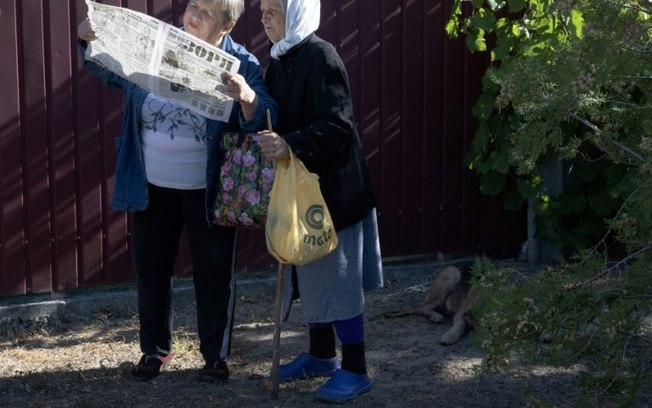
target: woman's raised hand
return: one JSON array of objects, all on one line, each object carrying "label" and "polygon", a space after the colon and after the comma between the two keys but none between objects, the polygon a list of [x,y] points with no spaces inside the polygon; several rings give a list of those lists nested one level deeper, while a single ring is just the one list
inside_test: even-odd
[{"label": "woman's raised hand", "polygon": [[97,39],[91,23],[88,17],[79,24],[78,29],[78,37],[85,41],[92,41]]}]

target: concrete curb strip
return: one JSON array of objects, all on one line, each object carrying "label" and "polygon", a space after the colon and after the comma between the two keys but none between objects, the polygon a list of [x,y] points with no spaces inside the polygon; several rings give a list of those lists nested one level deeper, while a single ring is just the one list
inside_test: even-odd
[{"label": "concrete curb strip", "polygon": [[[132,286],[127,289],[102,291],[102,290],[77,291],[73,294],[48,294],[33,296],[16,297],[0,300],[0,322],[10,321],[14,319],[35,320],[50,318],[69,319],[78,316],[88,317],[107,309],[120,313],[136,313],[137,306],[136,291]],[[425,260],[416,262],[386,262],[383,267],[384,275],[386,280],[395,280],[408,277],[414,273],[429,273],[449,264],[465,260],[439,261]],[[237,279],[237,298],[248,298],[275,295],[276,283],[275,271],[263,274],[257,273],[258,277],[252,278]],[[175,281],[173,296],[173,302],[194,302],[194,287],[191,280],[183,280]]]}]

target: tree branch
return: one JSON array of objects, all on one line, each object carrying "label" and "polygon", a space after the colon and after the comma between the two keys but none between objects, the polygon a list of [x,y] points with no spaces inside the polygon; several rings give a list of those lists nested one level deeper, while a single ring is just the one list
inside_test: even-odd
[{"label": "tree branch", "polygon": [[[636,159],[641,162],[645,163],[647,161],[643,157],[628,147],[617,141],[611,138],[607,138],[607,140],[617,147],[629,154]],[[603,135],[602,131],[595,125],[582,116],[575,112],[571,112],[570,116],[591,129],[598,135]]]},{"label": "tree branch", "polygon": [[652,246],[649,246],[642,248],[635,252],[622,259],[612,266],[603,270],[598,274],[590,278],[583,282],[580,286],[581,288],[585,288],[588,284],[610,273],[614,270],[620,268],[620,266],[624,265],[631,260],[635,258],[652,249]]}]

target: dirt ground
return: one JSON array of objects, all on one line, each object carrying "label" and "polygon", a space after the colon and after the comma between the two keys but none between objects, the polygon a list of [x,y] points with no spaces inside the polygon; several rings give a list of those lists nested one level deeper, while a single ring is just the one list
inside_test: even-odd
[{"label": "dirt ground", "polygon": [[[70,316],[60,320],[3,322],[0,327],[0,407],[122,407],[143,408],[166,407],[307,407],[333,405],[316,401],[314,393],[323,380],[306,380],[280,386],[278,399],[273,399],[267,378],[271,368],[275,285],[269,283],[263,290],[248,291],[244,284],[240,286],[230,364],[231,379],[223,384],[207,384],[196,381],[196,370],[203,364],[196,340],[194,303],[190,301],[176,302],[174,358],[156,379],[146,383],[134,382],[128,374],[140,355],[137,339],[137,318],[135,313],[117,312],[109,307],[89,316]],[[541,406],[535,400],[524,396],[524,389],[543,395],[558,406],[568,406],[577,392],[572,383],[575,372],[543,367],[529,373],[516,369],[503,374],[476,375],[475,367],[481,360],[481,353],[468,336],[453,346],[440,346],[437,341],[449,325],[450,321],[437,325],[419,316],[386,319],[381,313],[419,302],[438,268],[430,265],[403,271],[386,271],[385,288],[368,293],[366,316],[367,360],[374,387],[370,392],[344,404],[351,407],[510,407]],[[300,306],[293,309],[291,319],[282,325],[281,362],[285,362],[307,349],[307,328],[300,322]]]}]

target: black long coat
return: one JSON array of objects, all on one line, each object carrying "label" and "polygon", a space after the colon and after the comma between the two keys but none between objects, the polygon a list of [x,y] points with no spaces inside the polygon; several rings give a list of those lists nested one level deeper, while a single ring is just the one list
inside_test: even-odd
[{"label": "black long coat", "polygon": [[316,35],[312,34],[277,60],[271,58],[265,78],[271,94],[279,104],[279,122],[275,131],[285,139],[292,150],[311,172],[318,174],[321,190],[337,230],[345,228],[362,220],[376,204],[370,174],[355,124],[348,77],[344,64],[333,46]]}]

